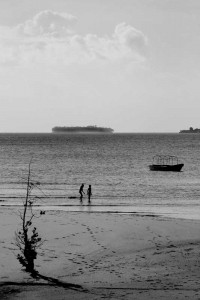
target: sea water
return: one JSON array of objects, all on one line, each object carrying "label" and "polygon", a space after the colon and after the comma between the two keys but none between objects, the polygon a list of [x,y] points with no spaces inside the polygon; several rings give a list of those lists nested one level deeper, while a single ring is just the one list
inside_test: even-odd
[{"label": "sea water", "polygon": [[[31,180],[35,185],[32,193],[35,197],[35,205],[41,209],[45,209],[92,212],[105,212],[146,214],[180,218],[200,219],[200,134],[157,134],[124,134],[120,133],[110,134],[48,134],[0,134],[0,201],[1,209],[6,206],[22,206],[25,197],[29,164],[31,160]],[[164,172],[150,171],[148,166],[152,163],[152,159],[155,154],[175,155],[184,166],[181,172]],[[84,195],[83,202],[79,201],[79,186],[84,183],[85,194],[90,183],[92,186],[92,194],[91,203],[88,203],[87,195]]]}]

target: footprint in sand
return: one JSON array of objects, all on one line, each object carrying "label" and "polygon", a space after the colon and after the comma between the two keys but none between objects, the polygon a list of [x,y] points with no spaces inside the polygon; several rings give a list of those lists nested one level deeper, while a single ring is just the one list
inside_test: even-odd
[{"label": "footprint in sand", "polygon": [[168,248],[176,248],[176,246],[172,244],[171,244],[166,247]]}]

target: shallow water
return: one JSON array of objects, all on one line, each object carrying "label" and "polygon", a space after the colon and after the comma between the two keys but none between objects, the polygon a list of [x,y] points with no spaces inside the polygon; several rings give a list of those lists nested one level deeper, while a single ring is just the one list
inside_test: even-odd
[{"label": "shallow water", "polygon": [[[142,134],[76,135],[54,134],[0,134],[0,205],[22,205],[25,196],[28,166],[32,157],[31,172],[32,181],[41,183],[32,192],[38,197],[36,204],[53,209],[57,209],[81,211],[121,212],[126,213],[133,212],[157,214],[167,216],[194,219],[200,219],[200,134]],[[176,155],[184,165],[182,172],[150,172],[148,165],[152,163],[152,157],[157,154],[165,154]],[[80,204],[78,191],[81,183],[85,183],[85,193],[89,184],[92,184],[92,202],[89,206],[86,196]],[[72,199],[69,197],[78,197]]]}]

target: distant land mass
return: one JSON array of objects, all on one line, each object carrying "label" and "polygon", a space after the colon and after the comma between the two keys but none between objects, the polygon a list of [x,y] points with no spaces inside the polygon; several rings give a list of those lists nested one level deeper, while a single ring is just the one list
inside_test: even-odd
[{"label": "distant land mass", "polygon": [[52,128],[52,132],[55,133],[112,133],[115,131],[111,128],[103,127],[99,127],[95,125],[91,126],[87,126],[83,127],[79,126],[71,127],[61,127],[57,126]]},{"label": "distant land mass", "polygon": [[191,127],[187,130],[180,130],[179,134],[180,133],[200,133],[200,129],[198,128],[193,129],[193,127]]}]

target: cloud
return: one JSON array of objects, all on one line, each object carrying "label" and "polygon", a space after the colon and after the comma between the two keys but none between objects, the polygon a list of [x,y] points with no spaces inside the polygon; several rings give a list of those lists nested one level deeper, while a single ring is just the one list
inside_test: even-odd
[{"label": "cloud", "polygon": [[39,36],[43,35],[50,36],[58,36],[72,33],[71,29],[74,24],[76,20],[76,18],[70,14],[54,12],[49,10],[46,10],[39,13],[30,20],[28,20],[22,24],[20,24],[16,26],[16,30],[20,33],[29,36]]},{"label": "cloud", "polygon": [[84,64],[94,61],[113,61],[126,60],[134,62],[139,62],[144,61],[147,44],[147,39],[143,33],[131,26],[124,23],[118,24],[115,29],[113,35],[101,37],[93,34],[79,35],[73,31],[73,27],[76,20],[74,16],[64,13],[60,13],[46,10],[39,13],[30,20],[25,21],[24,23],[12,28],[6,27],[0,27],[0,63],[5,65],[36,64],[35,63],[52,65],[59,64],[66,65],[74,63]]},{"label": "cloud", "polygon": [[116,26],[114,35],[117,40],[119,40],[120,43],[125,45],[130,49],[133,51],[137,51],[139,53],[144,53],[147,45],[147,39],[144,34],[140,31],[134,28],[129,25],[124,24],[126,23],[122,23]]}]

